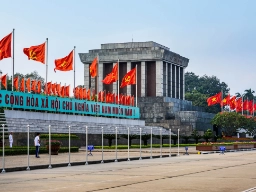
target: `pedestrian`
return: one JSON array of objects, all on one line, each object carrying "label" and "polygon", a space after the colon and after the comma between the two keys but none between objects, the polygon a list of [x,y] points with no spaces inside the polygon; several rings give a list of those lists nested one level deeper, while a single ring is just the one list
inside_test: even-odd
[{"label": "pedestrian", "polygon": [[37,133],[37,134],[34,140],[35,145],[36,149],[36,153],[35,156],[36,158],[40,158],[39,154],[40,142],[40,133]]},{"label": "pedestrian", "polygon": [[9,143],[11,149],[12,147],[13,141],[13,137],[12,132],[10,132],[9,137]]}]

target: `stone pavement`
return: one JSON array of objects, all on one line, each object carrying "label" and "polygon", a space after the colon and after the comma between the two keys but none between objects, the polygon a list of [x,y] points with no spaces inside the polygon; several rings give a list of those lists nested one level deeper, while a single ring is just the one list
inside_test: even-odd
[{"label": "stone pavement", "polygon": [[[0,173],[3,169],[7,172],[18,171],[26,170],[29,166],[30,169],[39,169],[48,168],[49,166],[56,167],[64,167],[68,165],[70,161],[71,166],[78,165],[84,165],[87,159],[88,164],[92,164],[101,163],[103,157],[104,163],[110,162],[114,162],[116,158],[116,150],[104,150],[103,155],[101,150],[97,149],[97,150],[92,151],[92,156],[90,155],[86,156],[86,151],[85,147],[81,147],[78,153],[71,153],[69,158],[69,153],[60,153],[57,155],[40,154],[40,158],[35,158],[34,154],[29,155],[29,159],[27,155],[5,156],[4,167],[3,164],[3,157],[0,158]],[[118,161],[127,161],[128,157],[131,160],[139,160],[140,156],[140,149],[130,149],[129,155],[127,149],[121,149],[123,150],[117,149],[117,157]],[[149,159],[151,155],[151,151],[150,148],[142,148],[141,155],[142,159]],[[161,148],[152,148],[152,158],[160,158],[161,152]],[[162,148],[162,157],[169,157],[170,152],[170,148]],[[178,153],[178,147],[171,147],[171,155],[175,157]],[[190,154],[198,154],[194,147],[189,147],[188,152]],[[182,155],[186,152],[184,147],[179,147],[179,154]]]},{"label": "stone pavement", "polygon": [[162,192],[185,192],[183,191],[193,192],[255,192],[256,188],[255,176],[256,164],[256,151],[241,151],[237,152],[232,152],[221,155],[214,153],[206,155],[182,155],[175,157],[147,159],[132,161],[126,161],[115,163],[92,164],[79,166],[63,167],[48,169],[40,169],[28,171],[7,172],[4,174],[0,174],[0,191],[17,192],[23,191],[28,192],[96,192]]}]

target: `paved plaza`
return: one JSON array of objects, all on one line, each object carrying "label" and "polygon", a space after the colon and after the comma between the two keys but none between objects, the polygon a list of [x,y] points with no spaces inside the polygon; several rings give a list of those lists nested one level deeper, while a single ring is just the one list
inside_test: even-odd
[{"label": "paved plaza", "polygon": [[[101,191],[125,192],[138,191],[155,191],[190,191],[231,192],[251,192],[256,191],[256,151],[249,151],[231,152],[221,155],[218,153],[199,155],[195,153],[188,155],[183,155],[181,150],[180,156],[176,156],[161,158],[148,159],[108,163],[83,165],[48,169],[37,169],[29,171],[23,171],[7,172],[0,175],[0,191],[14,192],[19,191],[34,192],[59,191],[63,192],[78,191],[84,192]],[[16,158],[11,162],[20,162],[25,164],[26,160],[25,156],[8,156],[6,159],[6,166],[11,166],[8,163],[9,158]],[[43,165],[49,161],[48,155],[42,155],[40,159],[31,158],[31,163],[40,161]],[[67,154],[59,154],[58,156],[52,157],[52,161],[59,162],[57,159],[64,158],[63,162],[68,160]],[[73,161],[81,154],[85,158],[85,152],[82,151],[76,154],[71,155]],[[88,159],[93,158],[97,159],[102,156],[100,152],[96,152]],[[115,157],[115,152],[108,152],[108,155],[104,153],[106,159]],[[118,152],[119,158],[124,157],[128,154],[124,152]],[[131,152],[131,156],[137,156],[141,153],[136,152]],[[169,154],[166,148],[163,153]],[[149,155],[145,151],[142,155]]]}]

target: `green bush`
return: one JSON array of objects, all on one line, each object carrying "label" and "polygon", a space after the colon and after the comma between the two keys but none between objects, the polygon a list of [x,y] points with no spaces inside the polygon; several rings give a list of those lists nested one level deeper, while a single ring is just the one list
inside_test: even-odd
[{"label": "green bush", "polygon": [[[69,137],[69,135],[67,134],[51,134],[51,139],[68,139]],[[49,138],[49,134],[40,134],[40,139],[48,139]],[[78,135],[72,134],[70,136],[71,139],[79,139],[79,137],[77,136]]]},{"label": "green bush", "polygon": [[[5,155],[23,155],[27,154],[27,147],[15,147],[11,148],[5,148]],[[69,152],[69,148],[67,147],[61,147],[59,151],[59,153],[62,153]],[[46,147],[40,147],[40,152],[38,153],[43,154],[48,153],[48,149],[47,151]],[[30,147],[29,150],[30,155],[35,154],[35,147]],[[79,148],[77,147],[71,147],[70,150],[72,152],[78,152],[79,150]],[[0,156],[2,156],[2,148],[0,148]]]}]

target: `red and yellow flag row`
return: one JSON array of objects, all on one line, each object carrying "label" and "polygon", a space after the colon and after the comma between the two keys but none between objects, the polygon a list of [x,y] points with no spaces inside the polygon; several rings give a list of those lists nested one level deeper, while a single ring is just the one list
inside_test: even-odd
[{"label": "red and yellow flag row", "polygon": [[125,105],[132,106],[134,106],[134,96],[119,94],[119,98],[117,93],[111,93],[110,92],[106,93],[106,91],[100,91],[97,95],[97,99],[95,90],[92,90],[80,87],[76,87],[74,90],[74,95],[76,99],[78,99],[90,101],[95,101],[108,103]]},{"label": "red and yellow flag row", "polygon": [[207,100],[208,106],[214,105],[215,104],[219,104],[223,107],[224,106],[229,106],[231,110],[236,110],[236,112],[247,111],[249,111],[251,114],[255,112],[253,111],[256,111],[256,103],[253,102],[253,100],[247,100],[243,101],[242,97],[236,98],[238,97],[234,96],[231,97],[229,93],[223,100],[222,97],[222,92],[221,92],[217,94],[208,98]]},{"label": "red and yellow flag row", "polygon": [[[44,64],[45,64],[46,52],[45,54],[46,41],[45,43],[27,48],[23,49],[24,54],[29,58],[27,59],[32,60],[40,62]],[[56,70],[63,71],[68,71],[73,70],[73,60],[74,50],[72,50],[67,56],[62,58],[58,59],[55,60],[55,66],[54,70],[56,73]],[[10,34],[6,36],[1,40],[0,41],[0,60],[11,57],[11,51],[12,33],[10,33]],[[128,85],[135,84],[136,82],[136,68],[135,68],[130,71],[123,77],[122,82],[120,87],[122,88]],[[118,64],[116,64],[113,69],[111,73],[106,76],[102,82],[106,84],[110,84],[117,81],[118,74]],[[91,77],[96,77],[98,72],[97,73],[97,68],[98,58],[96,57],[91,64],[89,69]]]}]

